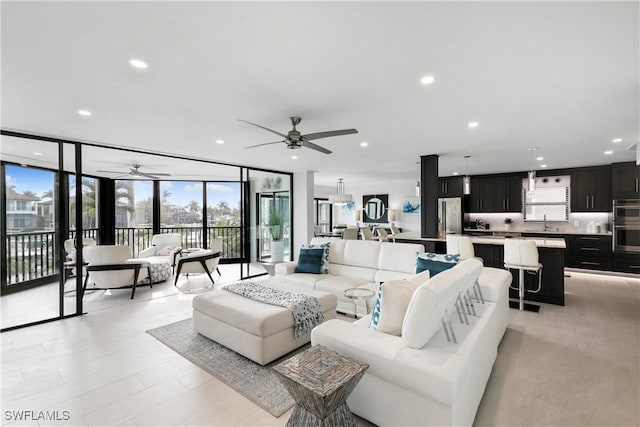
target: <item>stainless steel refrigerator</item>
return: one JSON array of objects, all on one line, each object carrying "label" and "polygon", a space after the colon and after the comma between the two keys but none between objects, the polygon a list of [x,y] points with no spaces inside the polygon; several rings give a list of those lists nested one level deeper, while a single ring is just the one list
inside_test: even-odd
[{"label": "stainless steel refrigerator", "polygon": [[438,198],[438,230],[443,234],[462,234],[463,228],[463,222],[462,199],[461,197],[455,197],[451,198]]}]

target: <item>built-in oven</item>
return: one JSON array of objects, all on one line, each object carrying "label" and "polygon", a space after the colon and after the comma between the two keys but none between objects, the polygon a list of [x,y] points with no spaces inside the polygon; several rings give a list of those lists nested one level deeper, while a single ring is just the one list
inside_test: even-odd
[{"label": "built-in oven", "polygon": [[617,252],[635,252],[640,253],[640,200],[636,199],[628,199],[626,200],[615,200],[613,204],[613,250]]},{"label": "built-in oven", "polygon": [[640,254],[640,224],[635,225],[614,225],[613,236],[613,249],[617,252],[636,252]]},{"label": "built-in oven", "polygon": [[613,205],[613,215],[614,223],[621,223],[619,224],[628,223],[640,223],[640,199],[623,199],[621,200],[614,200]]}]

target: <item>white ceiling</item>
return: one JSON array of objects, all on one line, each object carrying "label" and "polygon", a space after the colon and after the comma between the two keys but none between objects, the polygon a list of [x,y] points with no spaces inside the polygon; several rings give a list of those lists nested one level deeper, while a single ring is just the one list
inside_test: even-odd
[{"label": "white ceiling", "polygon": [[[372,179],[416,179],[419,155],[440,154],[440,176],[465,171],[464,155],[471,155],[470,174],[524,170],[531,167],[527,147],[535,146],[549,168],[583,166],[635,159],[635,153],[626,148],[639,140],[639,79],[640,45],[639,2],[172,2],[2,2],[2,128],[163,152],[286,171],[316,170],[318,184],[333,185],[339,176],[357,184]],[[314,141],[334,152],[330,156],[307,149],[289,151],[283,143],[246,150],[246,146],[278,140],[275,135],[236,120],[244,119],[287,133],[291,115],[302,116],[301,133],[357,127],[359,134]],[[85,155],[85,171],[125,169],[140,155]],[[133,70],[127,61],[139,57],[150,64],[147,70]],[[429,73],[437,79],[431,86],[422,86],[419,79]],[[92,111],[91,118],[77,115],[78,108]],[[479,128],[468,129],[469,121],[479,121]],[[171,169],[173,161],[168,164],[150,167]],[[170,170],[184,176],[185,170]]]}]

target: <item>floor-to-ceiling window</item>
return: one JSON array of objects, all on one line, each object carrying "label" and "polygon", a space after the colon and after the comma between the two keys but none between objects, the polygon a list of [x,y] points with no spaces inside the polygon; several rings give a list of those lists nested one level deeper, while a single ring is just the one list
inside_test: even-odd
[{"label": "floor-to-ceiling window", "polygon": [[201,248],[207,245],[203,238],[203,183],[190,181],[160,181],[160,224],[161,232],[166,233],[179,233],[182,237],[182,248]]},{"label": "floor-to-ceiling window", "polygon": [[243,219],[242,215],[243,211],[241,194],[242,182],[208,182],[206,185],[206,208],[207,242],[214,238],[222,237],[223,241],[223,259],[227,262],[238,262],[244,258],[242,236]]},{"label": "floor-to-ceiling window", "polygon": [[128,245],[131,249],[134,256],[141,250],[150,246],[153,233],[153,182],[148,180],[115,180],[115,205],[116,244],[123,245]]}]

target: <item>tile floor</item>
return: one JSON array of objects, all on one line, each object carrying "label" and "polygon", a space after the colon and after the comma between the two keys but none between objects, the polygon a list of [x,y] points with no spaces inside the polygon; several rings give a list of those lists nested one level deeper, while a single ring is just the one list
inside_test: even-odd
[{"label": "tile floor", "polygon": [[[84,316],[0,334],[2,425],[39,425],[35,422],[22,423],[6,419],[7,410],[50,410],[69,411],[70,420],[61,422],[44,422],[40,425],[125,425],[129,426],[192,425],[245,425],[274,426],[286,424],[289,412],[276,419],[216,379],[184,359],[147,334],[146,330],[189,317],[193,294],[176,293],[145,299],[124,301],[120,304],[95,310]],[[544,305],[539,314],[511,310],[509,327],[500,346],[498,358],[476,417],[476,425],[506,426],[521,425],[639,425],[640,287],[640,280],[574,273],[566,281],[566,307]]]}]

